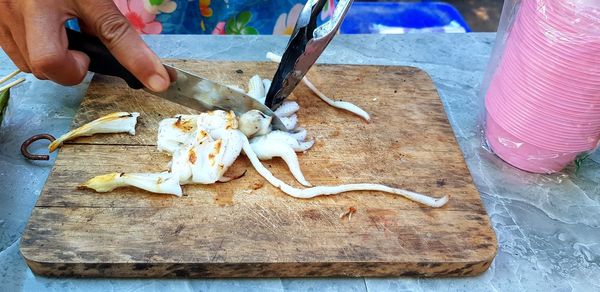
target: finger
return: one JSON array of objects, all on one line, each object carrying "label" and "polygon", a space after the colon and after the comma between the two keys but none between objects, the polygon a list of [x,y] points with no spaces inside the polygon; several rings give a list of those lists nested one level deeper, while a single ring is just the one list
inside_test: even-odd
[{"label": "finger", "polygon": [[12,61],[21,71],[25,72],[30,73],[31,71],[27,63],[22,56],[17,46],[12,39],[8,41],[3,41],[0,45],[4,51]]},{"label": "finger", "polygon": [[41,9],[33,9],[26,12],[25,20],[26,40],[28,44],[29,64],[32,71],[36,76],[43,76],[62,85],[75,85],[80,83],[86,75],[89,63],[89,59],[85,54],[76,51],[68,50],[68,43],[64,26],[67,17],[60,10],[46,9]]},{"label": "finger", "polygon": [[28,65],[22,56],[20,50],[19,50],[10,33],[7,29],[0,29],[0,46],[2,49],[19,69],[24,72],[30,72]]},{"label": "finger", "polygon": [[94,1],[92,5],[84,5],[89,1],[78,1],[80,10],[80,17],[83,21],[103,42],[119,62],[141,81],[144,85],[154,91],[160,92],[166,90],[169,84],[169,77],[166,70],[158,58],[143,41],[140,36],[131,26],[127,20],[119,11],[112,1]]},{"label": "finger", "polygon": [[6,42],[6,46],[11,48],[11,54],[9,55],[15,64],[19,63],[19,66],[30,68],[27,56],[27,48],[24,36],[25,32],[24,29],[22,11],[22,1],[2,1],[2,10],[0,13],[0,18],[3,25],[2,38],[7,40]]},{"label": "finger", "polygon": [[[25,36],[25,31],[23,25],[14,25],[10,27],[10,32],[13,40],[23,60],[28,66],[31,70],[31,65],[29,61],[27,48],[27,44]],[[41,78],[39,79],[45,79],[44,76],[40,76]]]}]

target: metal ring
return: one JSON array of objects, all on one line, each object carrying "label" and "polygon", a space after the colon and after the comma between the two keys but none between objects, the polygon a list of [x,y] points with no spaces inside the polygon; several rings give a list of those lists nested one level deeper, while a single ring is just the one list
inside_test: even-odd
[{"label": "metal ring", "polygon": [[23,156],[28,159],[31,160],[49,160],[49,155],[43,155],[33,154],[29,152],[28,148],[33,142],[44,139],[49,141],[52,142],[56,140],[52,135],[48,134],[39,134],[33,136],[29,138],[25,141],[22,144],[20,149]]}]

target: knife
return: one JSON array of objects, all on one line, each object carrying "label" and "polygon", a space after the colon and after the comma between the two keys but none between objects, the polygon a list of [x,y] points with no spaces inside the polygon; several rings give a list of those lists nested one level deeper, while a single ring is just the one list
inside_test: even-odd
[{"label": "knife", "polygon": [[154,95],[199,111],[222,110],[235,112],[238,116],[250,110],[258,110],[272,118],[272,123],[273,128],[284,131],[288,131],[282,122],[270,108],[244,93],[237,90],[175,67],[163,64],[167,70],[171,79],[171,84],[165,92],[154,92],[144,86],[138,79],[119,63],[102,42],[98,38],[67,28],[67,36],[70,50],[75,50],[87,54],[90,59],[89,71],[100,74],[122,78],[131,89],[142,89]]}]

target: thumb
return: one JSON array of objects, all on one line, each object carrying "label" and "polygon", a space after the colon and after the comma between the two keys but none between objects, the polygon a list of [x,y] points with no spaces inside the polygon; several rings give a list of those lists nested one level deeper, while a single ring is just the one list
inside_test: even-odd
[{"label": "thumb", "polygon": [[86,25],[106,46],[118,61],[135,76],[147,87],[153,91],[159,92],[166,90],[169,85],[169,77],[166,70],[156,55],[144,42],[137,31],[130,25],[128,21],[118,9],[112,1],[76,1],[79,7],[78,12],[80,18]]}]

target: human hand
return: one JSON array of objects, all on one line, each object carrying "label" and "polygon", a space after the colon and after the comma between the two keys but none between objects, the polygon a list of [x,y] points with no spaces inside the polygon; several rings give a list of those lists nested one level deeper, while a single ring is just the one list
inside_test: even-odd
[{"label": "human hand", "polygon": [[38,79],[48,79],[64,85],[74,85],[80,83],[88,70],[89,58],[84,53],[68,49],[68,42],[64,24],[68,19],[77,17],[82,31],[95,35],[102,41],[120,63],[134,75],[147,87],[157,92],[166,90],[169,84],[169,76],[158,58],[144,42],[111,0],[0,0],[0,46],[21,71],[33,73]]}]

